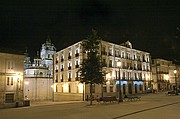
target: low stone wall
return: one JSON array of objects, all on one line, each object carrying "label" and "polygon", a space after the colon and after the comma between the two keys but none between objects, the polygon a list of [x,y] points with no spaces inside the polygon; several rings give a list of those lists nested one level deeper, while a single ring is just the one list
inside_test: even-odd
[{"label": "low stone wall", "polygon": [[[0,104],[0,109],[7,108],[12,108],[21,107],[25,106],[24,102],[21,101],[19,102],[8,103]],[[27,106],[27,105],[26,104],[26,106]]]},{"label": "low stone wall", "polygon": [[53,100],[56,101],[82,101],[83,99],[83,94],[79,94],[67,93],[54,93],[54,95]]},{"label": "low stone wall", "polygon": [[14,108],[15,107],[15,103],[7,103],[5,104],[0,104],[0,109],[7,108]]}]

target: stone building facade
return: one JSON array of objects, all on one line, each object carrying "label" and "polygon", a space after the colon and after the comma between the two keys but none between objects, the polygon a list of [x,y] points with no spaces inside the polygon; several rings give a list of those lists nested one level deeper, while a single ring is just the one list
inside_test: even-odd
[{"label": "stone building facade", "polygon": [[[176,80],[177,78],[177,82],[179,86],[179,66],[178,66],[174,64],[172,63],[174,62],[167,60],[158,58],[156,59],[152,59],[152,75],[153,83],[152,81],[153,87],[153,89],[157,89],[159,91],[174,90],[176,86]],[[175,77],[174,70],[177,70],[176,79]]]},{"label": "stone building facade", "polygon": [[24,81],[23,77],[24,73],[24,55],[22,54],[7,52],[7,51],[5,52],[0,52],[0,108],[11,107],[15,107],[17,104],[17,102],[19,106],[22,106],[23,104],[24,99],[23,96],[23,85]]}]

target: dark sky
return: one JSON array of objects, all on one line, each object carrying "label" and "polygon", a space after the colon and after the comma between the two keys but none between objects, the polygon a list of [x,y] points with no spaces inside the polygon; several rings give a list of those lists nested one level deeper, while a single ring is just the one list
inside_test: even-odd
[{"label": "dark sky", "polygon": [[64,48],[85,38],[91,34],[91,30],[92,28],[96,29],[101,37],[105,40],[119,44],[129,39],[132,43],[134,48],[145,51],[150,52],[153,58],[157,57],[174,60],[175,59],[180,60],[180,31],[176,28],[180,26],[180,0],[108,0],[40,0],[5,0],[0,2],[0,47],[15,49],[23,51],[27,48],[32,56],[41,48],[41,44],[45,42],[45,41],[49,34],[58,51]]}]

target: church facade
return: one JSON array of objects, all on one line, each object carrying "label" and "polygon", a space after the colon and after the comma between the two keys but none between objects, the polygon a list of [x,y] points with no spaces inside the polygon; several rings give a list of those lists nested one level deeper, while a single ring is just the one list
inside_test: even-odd
[{"label": "church facade", "polygon": [[43,44],[42,45],[40,52],[41,53],[37,52],[37,56],[34,59],[33,63],[30,63],[30,59],[26,54],[25,63],[26,61],[25,66],[26,66],[24,72],[24,99],[27,99],[32,101],[51,100],[52,100],[52,94],[53,76],[53,62],[52,57],[53,59],[53,55],[56,51],[56,49],[55,47],[51,42],[50,38],[48,37],[45,43]]}]

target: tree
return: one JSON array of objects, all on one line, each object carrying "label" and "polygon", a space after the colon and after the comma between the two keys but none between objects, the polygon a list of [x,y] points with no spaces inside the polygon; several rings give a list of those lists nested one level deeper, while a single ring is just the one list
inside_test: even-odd
[{"label": "tree", "polygon": [[79,70],[80,74],[80,82],[84,83],[85,81],[85,84],[90,84],[90,96],[91,102],[90,100],[90,105],[92,105],[92,86],[95,84],[102,84],[104,80],[103,76],[102,67],[101,59],[99,53],[98,55],[99,46],[101,38],[98,36],[96,31],[94,30],[92,30],[92,35],[88,36],[87,38],[83,40],[81,46],[82,44],[83,52],[85,52],[87,56],[87,57],[83,59],[83,61]]}]

